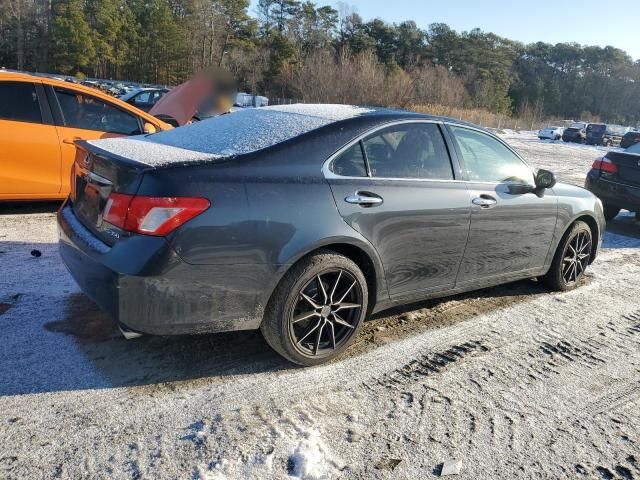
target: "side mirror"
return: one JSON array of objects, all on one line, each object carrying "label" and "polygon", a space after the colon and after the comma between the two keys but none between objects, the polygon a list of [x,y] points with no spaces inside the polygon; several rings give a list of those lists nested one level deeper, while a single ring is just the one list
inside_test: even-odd
[{"label": "side mirror", "polygon": [[157,128],[153,124],[146,122],[145,121],[143,128],[144,133],[147,134],[153,134],[157,132]]},{"label": "side mirror", "polygon": [[556,185],[557,181],[554,173],[548,170],[540,169],[537,173],[535,177],[535,183],[536,189],[541,190],[552,188]]}]

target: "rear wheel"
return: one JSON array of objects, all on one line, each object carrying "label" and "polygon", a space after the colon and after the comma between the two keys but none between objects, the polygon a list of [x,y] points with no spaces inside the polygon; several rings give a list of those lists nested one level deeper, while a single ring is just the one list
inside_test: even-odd
[{"label": "rear wheel", "polygon": [[282,356],[297,364],[311,366],[327,362],[341,354],[350,345],[357,334],[366,314],[368,298],[368,291],[366,281],[362,272],[354,262],[347,258],[329,251],[321,251],[303,259],[286,274],[274,293],[269,303],[261,329],[263,335],[271,347]]},{"label": "rear wheel", "polygon": [[541,279],[549,288],[559,291],[566,291],[574,289],[579,285],[588,266],[594,246],[591,231],[589,227],[585,222],[577,221],[564,236],[558,247],[548,273]]},{"label": "rear wheel", "polygon": [[617,206],[606,203],[603,202],[603,209],[604,215],[606,220],[609,221],[613,220],[619,213],[621,209]]}]

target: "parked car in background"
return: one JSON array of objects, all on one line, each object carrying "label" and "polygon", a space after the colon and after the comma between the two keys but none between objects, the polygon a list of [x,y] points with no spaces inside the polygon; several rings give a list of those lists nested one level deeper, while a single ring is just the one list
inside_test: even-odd
[{"label": "parked car in background", "polygon": [[240,92],[236,94],[235,99],[234,106],[243,108],[252,107],[265,107],[269,105],[269,100],[267,97]]},{"label": "parked car in background", "polygon": [[586,131],[586,143],[592,145],[601,145],[609,147],[617,145],[620,145],[624,135],[629,131],[629,128],[618,125],[594,124],[588,124]]},{"label": "parked car in background", "polygon": [[118,98],[123,101],[128,103],[144,111],[149,112],[153,107],[165,94],[169,92],[169,88],[137,88],[139,89],[131,90]]},{"label": "parked car in background", "polygon": [[560,140],[564,132],[564,127],[551,126],[540,130],[538,133],[538,138],[541,139]]},{"label": "parked car in background", "polygon": [[97,89],[44,77],[18,73],[0,72],[0,200],[50,200],[67,198],[69,191],[70,170],[76,153],[74,141],[82,139],[94,139],[154,132],[172,128],[158,119]]},{"label": "parked car in background", "polygon": [[137,138],[79,142],[73,192],[58,214],[61,257],[82,289],[119,322],[126,333],[175,334],[260,329],[269,345],[292,362],[311,366],[333,359],[350,345],[367,315],[390,307],[537,276],[551,289],[570,290],[579,285],[586,268],[595,259],[605,227],[601,203],[585,189],[557,183],[551,171],[534,171],[502,140],[490,132],[461,121],[401,111],[325,105],[294,105],[241,110],[174,130]]},{"label": "parked car in background", "polygon": [[630,131],[625,134],[622,139],[620,145],[623,148],[628,148],[635,144],[640,143],[640,131]]},{"label": "parked car in background", "polygon": [[562,136],[562,140],[565,142],[585,143],[586,139],[586,129],[587,125],[583,123],[573,123],[570,127],[565,129]]},{"label": "parked car in background", "polygon": [[585,187],[601,199],[604,209],[605,219],[610,220],[617,216],[622,208],[636,213],[640,212],[640,143],[637,143],[623,151],[613,151],[596,160],[588,174],[585,183]]}]

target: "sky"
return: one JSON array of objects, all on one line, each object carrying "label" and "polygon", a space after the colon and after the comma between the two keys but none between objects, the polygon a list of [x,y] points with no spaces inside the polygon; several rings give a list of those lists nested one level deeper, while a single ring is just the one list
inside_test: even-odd
[{"label": "sky", "polygon": [[[476,27],[508,38],[526,43],[541,41],[549,43],[570,42],[603,46],[611,45],[626,51],[636,60],[640,59],[640,22],[637,14],[632,14],[634,1],[610,4],[601,0],[581,0],[577,2],[566,0],[502,0],[346,0],[366,20],[378,17],[390,23],[398,23],[405,20],[414,20],[420,28],[425,28],[431,23],[442,22],[459,31],[469,30]],[[328,4],[336,7],[337,2],[333,0],[313,0],[318,6]],[[252,0],[252,14],[258,0]]]}]

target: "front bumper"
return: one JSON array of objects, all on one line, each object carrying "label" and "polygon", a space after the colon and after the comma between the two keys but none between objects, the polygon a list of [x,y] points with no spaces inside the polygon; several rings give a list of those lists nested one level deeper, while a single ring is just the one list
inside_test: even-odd
[{"label": "front bumper", "polygon": [[597,171],[591,170],[588,174],[585,181],[585,188],[590,191],[604,202],[609,204],[635,212],[640,211],[640,186],[636,187],[603,179]]},{"label": "front bumper", "polygon": [[140,235],[123,238],[112,248],[101,242],[77,220],[71,208],[65,204],[58,213],[60,255],[69,271],[82,290],[117,321],[128,329],[137,332],[158,335],[185,334],[258,329],[262,319],[267,297],[266,289],[272,274],[267,266],[255,265],[190,265],[179,257],[164,238]]}]

